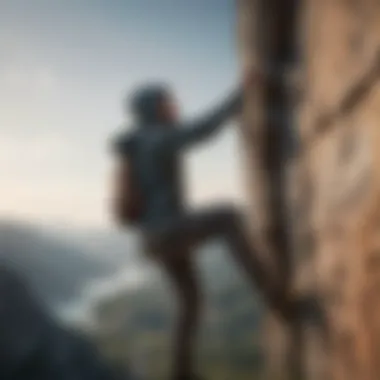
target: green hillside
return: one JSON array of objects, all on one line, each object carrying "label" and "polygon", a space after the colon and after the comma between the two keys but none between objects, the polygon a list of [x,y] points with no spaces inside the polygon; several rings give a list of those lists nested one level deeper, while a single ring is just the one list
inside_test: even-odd
[{"label": "green hillside", "polygon": [[[205,298],[206,303],[198,354],[199,371],[207,378],[223,380],[228,379],[242,380],[255,378],[262,364],[258,329],[262,313],[257,297],[253,297],[248,286],[233,265],[219,256],[220,250],[214,249],[213,253],[200,263],[206,291]],[[96,312],[99,325],[96,331],[96,339],[101,348],[116,365],[133,362],[149,379],[164,379],[170,364],[170,348],[171,328],[174,324],[175,308],[171,290],[158,275],[143,287],[120,294],[101,303]]]}]

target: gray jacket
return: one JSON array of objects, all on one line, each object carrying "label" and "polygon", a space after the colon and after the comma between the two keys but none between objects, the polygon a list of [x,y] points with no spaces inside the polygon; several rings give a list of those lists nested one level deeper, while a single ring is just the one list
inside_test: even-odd
[{"label": "gray jacket", "polygon": [[122,157],[128,157],[130,161],[144,201],[144,211],[139,226],[143,228],[153,228],[161,226],[167,222],[171,222],[183,212],[185,206],[183,198],[180,161],[183,152],[195,145],[205,141],[214,136],[229,119],[240,110],[242,101],[241,91],[237,91],[231,95],[218,107],[199,119],[179,125],[161,125],[157,119],[155,113],[156,106],[162,91],[155,86],[144,89],[135,100],[135,109],[139,121],[137,126],[130,132],[124,132],[114,140],[114,151]]}]

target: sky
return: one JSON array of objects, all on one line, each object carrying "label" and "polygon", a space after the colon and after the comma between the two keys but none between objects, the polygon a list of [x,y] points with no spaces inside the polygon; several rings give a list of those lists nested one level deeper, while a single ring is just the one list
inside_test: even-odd
[{"label": "sky", "polygon": [[[234,0],[0,0],[0,185],[2,196],[0,203],[0,218],[14,218],[43,223],[94,226],[107,226],[111,223],[107,210],[107,201],[112,164],[108,144],[109,139],[125,123],[129,125],[128,115],[124,116],[122,106],[123,97],[136,85],[154,78],[170,82],[178,94],[185,118],[196,115],[223,98],[239,79],[235,39]],[[232,126],[228,126],[214,142],[191,153],[186,167],[190,201],[195,205],[225,199],[241,199],[242,188],[240,179],[238,133]]]}]

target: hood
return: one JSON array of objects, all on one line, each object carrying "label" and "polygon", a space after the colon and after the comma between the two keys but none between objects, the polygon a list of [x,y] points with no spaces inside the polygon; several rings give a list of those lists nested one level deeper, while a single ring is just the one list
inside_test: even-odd
[{"label": "hood", "polygon": [[132,96],[130,102],[130,107],[133,114],[137,122],[145,126],[154,123],[158,121],[158,105],[161,100],[168,96],[169,92],[168,88],[166,86],[159,84],[151,84],[141,87],[135,91]]}]

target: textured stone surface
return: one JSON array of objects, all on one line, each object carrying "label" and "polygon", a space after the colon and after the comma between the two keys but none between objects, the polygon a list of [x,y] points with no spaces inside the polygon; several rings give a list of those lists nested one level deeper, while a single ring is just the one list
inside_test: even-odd
[{"label": "textured stone surface", "polygon": [[[311,255],[314,283],[322,298],[330,326],[330,373],[333,379],[377,379],[379,372],[380,323],[377,317],[380,309],[379,273],[379,219],[380,215],[379,160],[380,131],[379,127],[380,83],[377,73],[380,42],[380,3],[372,0],[348,1],[309,1],[305,2],[304,44],[305,58],[304,64],[307,82],[300,115],[300,127],[306,148],[303,157],[313,192],[311,199],[310,227],[314,238],[314,246]],[[337,112],[344,100],[358,84],[366,81],[367,73],[374,73],[361,93],[346,107]],[[327,126],[318,129],[318,119],[329,114],[334,114]]]},{"label": "textured stone surface", "polygon": [[[241,48],[243,64],[267,67],[269,54],[283,39],[268,10],[271,6],[278,11],[277,20],[281,19],[280,10],[284,5],[297,7],[299,19],[296,41],[299,47],[297,59],[292,67],[300,73],[299,104],[287,104],[292,109],[300,143],[297,155],[282,169],[289,181],[281,190],[291,195],[286,201],[289,211],[287,228],[291,231],[291,242],[288,253],[291,269],[286,285],[295,299],[309,297],[319,301],[321,307],[318,312],[325,324],[315,324],[312,319],[294,318],[284,323],[271,316],[267,321],[265,341],[270,347],[268,358],[272,376],[286,375],[290,373],[288,363],[297,356],[300,379],[353,379],[374,380],[379,378],[380,368],[380,292],[379,251],[380,191],[379,185],[380,133],[379,122],[380,104],[380,2],[373,0],[305,0],[294,3],[281,1],[242,0],[238,1]],[[285,251],[272,244],[266,229],[275,223],[276,215],[267,194],[271,187],[276,186],[270,173],[274,169],[264,165],[263,138],[274,125],[267,122],[270,109],[276,102],[275,98],[265,99],[265,88],[246,95],[247,109],[243,130],[247,155],[249,196],[252,202],[251,223],[264,243],[269,254],[282,255]],[[278,155],[278,150],[272,150],[274,155]]]}]

